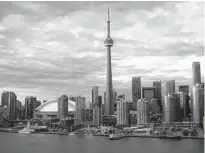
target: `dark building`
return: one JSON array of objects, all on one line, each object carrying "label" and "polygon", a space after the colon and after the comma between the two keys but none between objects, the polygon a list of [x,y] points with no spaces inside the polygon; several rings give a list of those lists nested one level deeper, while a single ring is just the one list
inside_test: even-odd
[{"label": "dark building", "polygon": [[89,121],[87,122],[92,121],[93,121],[93,109],[86,109],[85,111],[85,115],[86,121]]},{"label": "dark building", "polygon": [[187,85],[180,85],[179,88],[179,92],[182,92],[187,94],[188,96],[189,94],[189,86]]},{"label": "dark building", "polygon": [[153,84],[154,89],[155,87],[156,99],[158,100],[158,104],[160,107],[160,112],[162,112],[162,96],[161,85],[161,81],[154,81]]},{"label": "dark building", "polygon": [[151,103],[151,99],[156,99],[156,95],[155,88],[153,87],[143,87],[142,90],[142,98],[146,98],[148,100],[149,104]]},{"label": "dark building", "polygon": [[25,118],[30,119],[34,118],[33,117],[33,112],[36,107],[36,97],[31,96],[27,96],[25,99]]},{"label": "dark building", "polygon": [[141,99],[141,77],[133,77],[132,80],[132,108],[133,110],[137,110],[137,100],[140,99]]},{"label": "dark building", "polygon": [[101,106],[102,102],[102,96],[98,96],[98,106]]}]

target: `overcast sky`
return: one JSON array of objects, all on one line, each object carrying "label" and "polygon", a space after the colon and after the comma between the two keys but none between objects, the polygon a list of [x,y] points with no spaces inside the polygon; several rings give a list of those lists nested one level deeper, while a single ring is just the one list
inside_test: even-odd
[{"label": "overcast sky", "polygon": [[[19,100],[24,103],[24,98],[29,95],[34,95],[40,100],[50,99],[64,94],[69,95],[81,95],[91,100],[91,95],[92,86],[98,85],[101,93],[105,91],[106,61],[106,49],[103,43],[106,36],[107,2],[0,2],[0,93],[6,90],[15,92]],[[112,49],[113,86],[120,93],[124,92],[129,100],[131,97],[131,79],[135,76],[142,76],[142,86],[152,86],[153,80],[176,80],[176,85],[185,84],[191,84],[192,76],[192,62],[195,61],[203,62],[204,56],[204,6],[203,2],[109,2],[111,15],[111,35],[115,43]],[[204,63],[201,63],[202,76],[204,76]]]}]

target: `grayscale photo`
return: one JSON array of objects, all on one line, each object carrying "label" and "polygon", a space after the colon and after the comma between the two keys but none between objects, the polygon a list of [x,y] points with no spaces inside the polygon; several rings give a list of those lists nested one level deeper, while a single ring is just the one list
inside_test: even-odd
[{"label": "grayscale photo", "polygon": [[205,123],[204,110],[204,76],[205,72],[204,41],[204,1],[0,1],[0,153],[204,153],[204,129]]}]

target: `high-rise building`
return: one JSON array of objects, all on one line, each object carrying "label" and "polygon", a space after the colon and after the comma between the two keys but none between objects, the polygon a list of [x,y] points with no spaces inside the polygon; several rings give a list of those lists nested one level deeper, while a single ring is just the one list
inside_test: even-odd
[{"label": "high-rise building", "polygon": [[137,100],[140,99],[141,99],[141,77],[133,77],[132,80],[132,109],[135,110],[137,109]]},{"label": "high-rise building", "polygon": [[179,92],[182,92],[187,94],[188,96],[189,94],[189,85],[180,85],[179,88]]},{"label": "high-rise building", "polygon": [[96,105],[93,109],[93,125],[98,126],[102,125],[101,124],[101,108],[100,107]]},{"label": "high-rise building", "polygon": [[27,96],[25,99],[25,117],[28,119],[32,119],[34,114],[34,112],[33,112],[36,107],[36,97],[32,96]]},{"label": "high-rise building", "polygon": [[142,90],[142,98],[146,98],[147,99],[149,104],[151,104],[151,99],[156,99],[156,91],[154,87],[143,87]]},{"label": "high-rise building", "polygon": [[20,101],[18,100],[17,99],[16,106],[16,116],[19,120],[21,117],[21,109],[22,105]]},{"label": "high-rise building", "polygon": [[162,112],[162,96],[161,85],[161,81],[155,81],[153,82],[153,86],[155,89],[156,99],[158,100],[158,104],[160,107],[160,112]]},{"label": "high-rise building", "polygon": [[88,123],[89,122],[93,121],[93,109],[85,109],[85,119]]},{"label": "high-rise building", "polygon": [[159,100],[157,99],[151,99],[150,111],[154,113],[160,113],[160,109]]},{"label": "high-rise building", "polygon": [[181,120],[180,102],[180,99],[178,94],[168,94],[168,96],[165,96],[164,103],[164,120],[166,123],[175,122],[180,122]]},{"label": "high-rise building", "polygon": [[201,75],[200,66],[200,62],[193,62],[192,65],[192,72],[193,78],[192,76],[193,80],[193,85],[194,87],[197,83],[201,83]]},{"label": "high-rise building", "polygon": [[117,100],[117,93],[113,88],[113,96],[114,104]]},{"label": "high-rise building", "polygon": [[117,124],[120,125],[128,125],[129,123],[129,114],[128,101],[127,103],[124,99],[120,99],[120,101],[117,101]]},{"label": "high-rise building", "polygon": [[102,96],[98,96],[98,106],[101,106],[102,102]]},{"label": "high-rise building", "polygon": [[106,92],[104,92],[104,100],[103,104],[105,105],[106,101]]},{"label": "high-rise building", "polygon": [[204,88],[202,84],[198,83],[197,82],[195,86],[193,86],[193,98],[191,112],[192,118],[192,122],[197,123],[199,123],[203,121],[204,113]]},{"label": "high-rise building", "polygon": [[16,119],[16,105],[17,97],[15,93],[11,92],[3,92],[2,95],[2,106],[8,106],[9,115],[8,118],[10,120]]},{"label": "high-rise building", "polygon": [[171,81],[166,81],[165,86],[165,96],[168,96],[168,94],[172,94],[175,93],[175,81],[173,80],[169,80]]},{"label": "high-rise building", "polygon": [[85,98],[83,97],[79,96],[77,97],[76,98],[76,104],[75,119],[75,125],[84,124],[85,120]]},{"label": "high-rise building", "polygon": [[99,106],[98,99],[98,86],[93,86],[92,93],[92,97],[93,99],[92,100],[93,104]]},{"label": "high-rise building", "polygon": [[189,105],[189,99],[188,101],[189,98],[187,94],[188,93],[181,92],[177,93],[179,94],[180,101],[181,115],[182,119],[188,119],[189,117],[190,112]]},{"label": "high-rise building", "polygon": [[58,118],[61,120],[66,119],[68,116],[68,97],[66,95],[62,95],[62,96],[58,98]]},{"label": "high-rise building", "polygon": [[76,97],[72,96],[71,96],[68,98],[72,101],[76,102]]},{"label": "high-rise building", "polygon": [[107,71],[106,88],[106,96],[105,111],[105,115],[109,116],[114,114],[114,109],[113,92],[112,75],[111,57],[111,47],[112,47],[114,42],[110,35],[110,23],[109,8],[108,9],[108,13],[107,30],[107,37],[104,42],[104,43],[107,48]]},{"label": "high-rise building", "polygon": [[148,122],[148,101],[145,99],[139,99],[137,102],[137,124],[147,124]]}]

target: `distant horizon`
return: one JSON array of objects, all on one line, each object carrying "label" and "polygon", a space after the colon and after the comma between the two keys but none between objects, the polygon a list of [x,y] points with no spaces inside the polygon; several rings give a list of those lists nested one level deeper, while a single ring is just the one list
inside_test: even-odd
[{"label": "distant horizon", "polygon": [[[11,91],[17,94],[17,99],[24,104],[26,96],[34,96],[42,102],[63,95],[81,96],[86,97],[86,101],[92,101],[92,86],[99,86],[99,95],[103,96],[105,91],[106,63],[107,58],[106,49],[103,43],[106,37],[107,2],[15,2],[0,2],[0,94],[4,91]],[[132,77],[141,77],[142,87],[151,87],[153,81],[160,81],[175,80],[175,87],[178,92],[178,85],[192,85],[192,62],[201,62],[201,79],[204,84],[204,61],[204,2],[187,1],[182,2],[109,2],[110,7],[111,35],[114,40],[114,45],[112,48],[112,66],[113,88],[118,93],[125,93],[127,100],[132,100]]]}]

